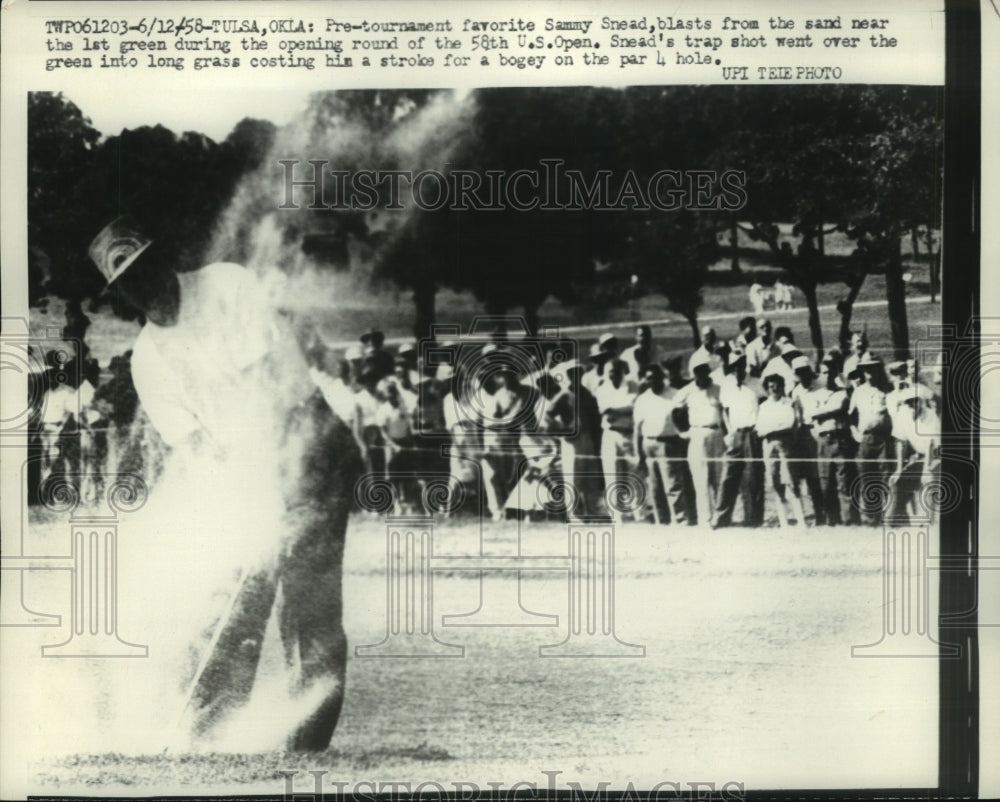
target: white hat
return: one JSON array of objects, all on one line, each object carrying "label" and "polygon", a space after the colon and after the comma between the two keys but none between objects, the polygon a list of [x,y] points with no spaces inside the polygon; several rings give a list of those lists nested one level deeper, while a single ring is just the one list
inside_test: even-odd
[{"label": "white hat", "polygon": [[917,399],[928,400],[933,398],[933,393],[925,386],[919,383],[916,383],[906,389],[900,399],[900,403],[911,403]]},{"label": "white hat", "polygon": [[812,370],[812,366],[806,356],[801,355],[793,358],[790,365],[793,371],[798,371],[804,369]]},{"label": "white hat", "polygon": [[601,335],[598,340],[598,346],[602,349],[613,344],[617,347],[617,337],[613,334],[608,332]]},{"label": "white hat", "polygon": [[689,363],[689,369],[693,372],[696,368],[704,366],[710,366],[710,361],[705,353],[699,350],[693,354]]},{"label": "white hat", "polygon": [[120,277],[152,243],[150,239],[137,230],[126,217],[118,217],[101,230],[91,243],[88,250],[88,255],[104,276],[108,286]]}]

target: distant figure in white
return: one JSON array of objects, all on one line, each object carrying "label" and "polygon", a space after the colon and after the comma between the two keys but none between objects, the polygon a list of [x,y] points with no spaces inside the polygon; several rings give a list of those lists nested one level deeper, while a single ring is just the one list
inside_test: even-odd
[{"label": "distant figure in white", "polygon": [[760,283],[755,281],[750,287],[749,292],[749,298],[756,316],[762,316],[765,310],[765,292],[764,288]]},{"label": "distant figure in white", "polygon": [[776,310],[788,310],[793,308],[793,300],[791,287],[780,280],[780,279],[775,282],[773,294],[775,306]]}]

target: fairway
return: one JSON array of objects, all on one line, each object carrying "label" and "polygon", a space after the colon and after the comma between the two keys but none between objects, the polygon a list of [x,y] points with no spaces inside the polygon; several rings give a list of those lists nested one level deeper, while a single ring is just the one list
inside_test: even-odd
[{"label": "fairway", "polygon": [[[570,781],[651,788],[658,782],[741,782],[748,788],[918,785],[936,781],[937,663],[935,659],[852,659],[851,646],[879,641],[882,631],[882,532],[864,528],[699,530],[627,523],[616,528],[616,635],[621,641],[645,647],[645,657],[556,659],[539,657],[539,648],[566,639],[567,579],[561,571],[494,572],[486,575],[486,596],[501,606],[518,598],[528,611],[552,617],[528,620],[546,626],[441,627],[441,617],[472,612],[480,603],[478,571],[435,571],[434,628],[438,640],[464,647],[464,658],[357,658],[353,647],[381,642],[386,632],[386,524],[366,514],[353,517],[345,557],[345,624],[351,646],[345,707],[330,751],[313,756],[254,750],[238,754],[51,754],[57,734],[47,733],[49,756],[32,762],[34,776],[44,787],[61,792],[116,793],[190,792],[282,793],[285,770],[300,770],[296,788],[313,790],[307,770],[327,770],[327,782],[437,782],[454,791],[453,782],[547,784],[547,772],[558,772],[559,787]],[[436,522],[434,555],[473,555],[482,553],[509,556],[517,551],[518,523],[484,523],[470,518]],[[522,555],[566,554],[566,524],[523,524],[520,533]],[[29,588],[30,607],[64,613],[68,582],[38,573]],[[44,660],[32,685],[37,690],[56,682],[72,661]],[[17,646],[28,650],[63,638],[37,629],[20,631]],[[90,716],[95,699],[75,698],[63,715]],[[155,648],[157,638],[122,632]],[[120,681],[129,681],[130,672],[117,661]],[[52,691],[43,708],[61,698]]]}]

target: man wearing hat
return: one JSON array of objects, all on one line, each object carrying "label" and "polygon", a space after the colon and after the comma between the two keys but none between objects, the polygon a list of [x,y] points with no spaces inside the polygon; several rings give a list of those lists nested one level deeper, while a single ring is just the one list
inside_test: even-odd
[{"label": "man wearing hat", "polygon": [[409,341],[400,345],[398,351],[396,360],[397,364],[401,360],[405,368],[408,378],[410,384],[413,388],[417,388],[428,379],[420,369],[418,350],[416,341]]},{"label": "man wearing hat", "polygon": [[617,336],[609,332],[604,332],[599,338],[597,343],[599,350],[612,356],[617,357],[620,351],[619,342]]},{"label": "man wearing hat", "polygon": [[384,343],[384,334],[376,328],[371,328],[360,337],[363,348],[364,360],[364,366],[376,376],[378,381],[392,374],[394,369],[394,359],[383,347]]},{"label": "man wearing hat", "polygon": [[[215,632],[190,680],[184,710],[194,737],[207,737],[250,697],[263,642],[279,585],[283,601],[277,616],[296,695],[317,701],[287,735],[288,749],[321,750],[328,746],[342,706],[347,644],[342,624],[341,567],[347,518],[361,466],[354,439],[311,380],[299,344],[281,325],[264,286],[253,273],[234,263],[213,263],[194,271],[178,272],[180,243],[152,242],[129,221],[119,218],[99,233],[88,251],[113,292],[143,313],[146,321],[136,340],[131,361],[132,377],[141,405],[158,432],[171,448],[175,474],[198,484],[177,524],[198,527],[206,515],[231,526],[212,529],[212,546],[230,537],[241,546],[226,553],[241,572],[227,609],[209,629]],[[170,583],[195,582],[184,571],[202,568],[176,560]]]},{"label": "man wearing hat", "polygon": [[[627,378],[628,365],[622,360],[616,357],[608,361],[605,380],[598,386],[596,398],[602,417],[601,460],[606,489],[617,486],[620,476],[629,472],[630,468],[637,461],[633,446],[634,415],[633,410],[637,391],[636,384]],[[612,517],[620,521],[621,511],[612,510]]]},{"label": "man wearing hat", "polygon": [[679,391],[675,398],[674,418],[679,425],[683,425],[683,417],[688,418],[685,435],[688,440],[688,464],[693,481],[698,522],[705,526],[712,521],[721,473],[721,459],[725,449],[720,389],[711,379],[712,366],[706,353],[701,353],[689,363],[695,379]]},{"label": "man wearing hat", "polygon": [[807,357],[801,354],[794,357],[789,364],[796,378],[790,397],[796,409],[800,423],[794,440],[790,468],[794,482],[805,482],[813,508],[816,526],[826,524],[826,517],[818,469],[818,444],[811,431],[812,422],[804,416],[804,400],[806,395],[815,385],[816,375]]},{"label": "man wearing hat", "polygon": [[602,418],[595,397],[582,385],[583,365],[574,358],[553,368],[550,372],[560,390],[548,404],[549,431],[560,440],[560,458],[563,480],[570,489],[571,508],[566,510],[569,521],[576,521],[600,513],[599,502],[602,482],[597,470]]},{"label": "man wearing hat", "polygon": [[[494,520],[503,520],[509,495],[519,481],[518,466],[523,464],[520,442],[522,431],[537,431],[536,404],[538,391],[522,382],[521,378],[511,366],[498,361],[497,367],[491,368],[484,362],[482,373],[484,380],[482,387],[483,402],[479,410],[478,424],[483,446],[482,472],[487,503]],[[489,344],[483,348],[483,355],[498,354],[499,350],[495,344]]]},{"label": "man wearing hat", "polygon": [[764,368],[773,356],[777,355],[777,349],[772,339],[772,325],[770,321],[760,316],[755,323],[755,336],[747,342],[745,349],[747,361],[747,369],[749,376],[760,377]]},{"label": "man wearing hat", "polygon": [[747,316],[740,319],[738,324],[739,332],[731,343],[733,349],[745,353],[748,346],[756,337],[756,319],[751,316]]},{"label": "man wearing hat", "polygon": [[713,373],[720,370],[724,364],[724,360],[718,353],[719,340],[713,327],[706,324],[700,329],[701,344],[691,355],[688,365],[689,374],[693,376],[695,363],[704,362],[709,365],[709,372]]},{"label": "man wearing hat", "polygon": [[[895,435],[896,419],[897,415],[901,410],[901,405],[907,397],[913,397],[913,388],[917,386],[919,394],[933,397],[928,388],[917,380],[915,373],[915,363],[910,360],[892,362],[887,367],[888,378],[892,389],[886,395],[886,408]],[[910,414],[904,410],[908,416]]]},{"label": "man wearing hat", "polygon": [[[915,384],[903,390],[893,430],[895,448],[893,470],[888,478],[891,489],[891,499],[888,512],[891,522],[898,524],[908,524],[908,508],[912,503],[915,507],[921,503],[915,498],[922,485],[930,481],[939,463],[940,422],[932,408],[933,394],[923,385]],[[934,510],[923,510],[918,507],[916,511],[925,517]]]},{"label": "man wearing hat", "polygon": [[763,467],[760,441],[755,431],[758,409],[758,392],[746,383],[746,358],[743,352],[734,350],[729,357],[730,376],[719,392],[726,430],[725,442],[726,448],[718,504],[711,525],[716,528],[730,525],[736,502],[742,485],[744,525],[755,527],[763,524]]},{"label": "man wearing hat", "polygon": [[604,379],[604,372],[606,364],[615,356],[614,352],[608,349],[607,345],[612,344],[614,340],[613,335],[606,334],[600,339],[605,341],[607,347],[602,347],[601,342],[594,343],[589,350],[588,359],[590,366],[581,378],[582,385],[590,394],[596,397],[597,389]]},{"label": "man wearing hat", "polygon": [[659,349],[652,341],[651,328],[644,324],[637,327],[635,332],[636,344],[622,352],[621,357],[629,367],[629,375],[637,378],[644,377],[649,366],[659,363],[661,356]]},{"label": "man wearing hat", "polygon": [[849,432],[847,415],[848,394],[838,383],[839,361],[828,355],[819,366],[817,380],[799,397],[803,422],[809,426],[817,445],[817,469],[821,495],[821,502],[828,525],[858,524],[858,509],[850,496],[858,473],[855,459],[857,447]]},{"label": "man wearing hat", "polygon": [[634,410],[634,451],[641,464],[646,464],[648,497],[657,524],[671,523],[678,525],[686,523],[687,515],[683,498],[686,451],[684,440],[678,431],[672,415],[674,399],[678,390],[670,385],[670,379],[658,364],[648,366],[646,373],[647,388],[636,398]]},{"label": "man wearing hat", "polygon": [[848,343],[847,355],[844,361],[843,368],[845,379],[856,369],[863,358],[873,359],[874,358],[869,349],[869,341],[866,333],[861,331],[855,331],[851,333]]},{"label": "man wearing hat", "polygon": [[768,397],[760,404],[755,429],[762,442],[762,448],[765,470],[778,499],[777,510],[780,523],[783,527],[789,525],[784,505],[786,501],[786,489],[790,487],[792,493],[791,506],[800,527],[806,527],[804,510],[802,505],[798,484],[793,478],[789,466],[798,420],[796,409],[784,391],[784,379],[779,373],[770,373],[764,377],[763,381]]},{"label": "man wearing hat", "polygon": [[880,525],[883,511],[888,499],[882,498],[886,475],[886,462],[891,436],[891,424],[888,413],[885,393],[879,385],[882,377],[882,363],[870,353],[865,353],[858,361],[855,371],[858,383],[851,395],[847,413],[854,418],[859,445],[858,454],[858,479],[862,522],[868,525]]},{"label": "man wearing hat", "polygon": [[782,376],[784,382],[785,394],[789,397],[797,380],[797,378],[790,364],[796,357],[802,356],[802,352],[796,345],[790,328],[782,326],[777,328],[774,334],[775,348],[777,355],[771,357],[763,368],[761,376],[776,373]]}]

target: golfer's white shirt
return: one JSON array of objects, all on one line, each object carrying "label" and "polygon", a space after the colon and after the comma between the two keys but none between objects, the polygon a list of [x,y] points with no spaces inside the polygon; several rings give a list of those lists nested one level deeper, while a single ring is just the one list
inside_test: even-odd
[{"label": "golfer's white shirt", "polygon": [[[257,442],[265,454],[269,450],[261,442],[279,436],[281,410],[289,410],[315,389],[297,345],[280,335],[265,290],[252,272],[233,263],[213,263],[199,270],[178,275],[181,290],[178,318],[173,326],[160,326],[148,321],[135,342],[131,363],[132,377],[142,405],[161,437],[170,445],[179,445],[198,432],[214,444],[224,449]],[[271,353],[277,357],[270,366],[262,364]]]}]

